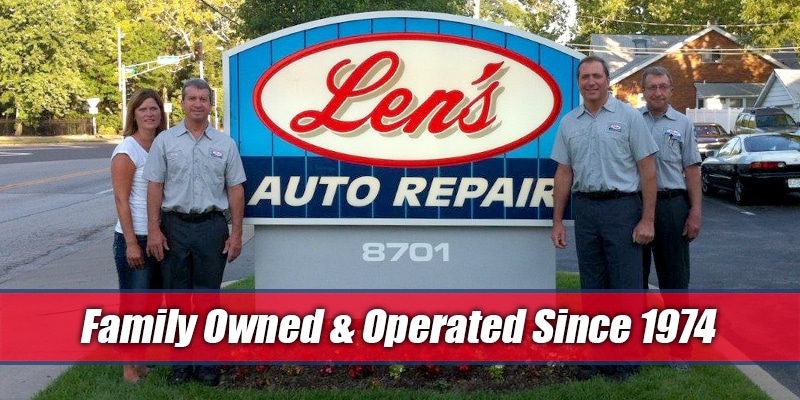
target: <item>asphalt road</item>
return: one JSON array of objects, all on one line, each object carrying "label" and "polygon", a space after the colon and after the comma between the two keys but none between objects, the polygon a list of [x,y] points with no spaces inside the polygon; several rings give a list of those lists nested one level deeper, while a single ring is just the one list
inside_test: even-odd
[{"label": "asphalt road", "polygon": [[[53,281],[41,288],[115,288],[116,280],[113,264],[109,263],[111,251],[110,242],[116,217],[110,183],[110,157],[114,144],[83,144],[0,147],[0,284],[0,288],[32,288],[35,283],[25,277],[42,276]],[[795,195],[745,207],[734,206],[728,194],[706,198],[704,204],[704,223],[701,235],[692,245],[692,271],[691,288],[696,289],[786,290],[797,291],[800,287],[800,269],[796,267],[800,258],[800,229],[796,223],[800,218],[800,196]],[[760,365],[794,393],[800,395],[800,366],[785,364]],[[68,271],[58,276],[54,266],[87,250],[94,251],[101,262],[86,266],[77,278]],[[225,280],[234,280],[253,274],[252,250],[245,246],[244,255],[226,270]],[[557,270],[576,271],[574,238],[570,238],[570,248],[557,251]],[[35,273],[53,268],[54,273]]]}]

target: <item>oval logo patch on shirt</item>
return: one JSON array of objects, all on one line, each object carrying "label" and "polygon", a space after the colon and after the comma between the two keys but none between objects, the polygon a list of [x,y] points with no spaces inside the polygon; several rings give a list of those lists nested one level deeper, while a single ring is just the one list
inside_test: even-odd
[{"label": "oval logo patch on shirt", "polygon": [[667,129],[665,133],[665,135],[668,135],[670,139],[673,139],[680,140],[682,136],[680,132],[678,130],[672,129]]},{"label": "oval logo patch on shirt", "polygon": [[622,131],[622,125],[618,123],[610,123],[608,127],[608,131],[621,133]]},{"label": "oval logo patch on shirt", "polygon": [[211,149],[210,151],[210,155],[215,158],[222,159],[223,157],[223,152],[220,150],[215,149]]}]

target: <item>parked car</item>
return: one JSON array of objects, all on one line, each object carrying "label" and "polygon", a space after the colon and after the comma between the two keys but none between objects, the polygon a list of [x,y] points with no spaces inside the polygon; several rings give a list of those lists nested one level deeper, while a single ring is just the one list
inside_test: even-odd
[{"label": "parked car", "polygon": [[746,204],[758,195],[784,193],[792,191],[800,191],[800,135],[792,134],[767,133],[763,134],[749,134],[733,136],[719,151],[711,150],[701,165],[702,192],[706,194],[713,194],[719,190],[731,190],[736,204]]},{"label": "parked car", "polygon": [[720,149],[730,138],[732,134],[728,132],[720,125],[716,123],[702,122],[694,122],[694,131],[697,144],[697,147],[702,159],[705,159],[707,151]]},{"label": "parked car", "polygon": [[734,134],[741,134],[771,132],[784,133],[795,132],[799,127],[792,117],[783,110],[776,107],[766,107],[764,108],[757,108],[745,110],[738,115],[732,130]]}]

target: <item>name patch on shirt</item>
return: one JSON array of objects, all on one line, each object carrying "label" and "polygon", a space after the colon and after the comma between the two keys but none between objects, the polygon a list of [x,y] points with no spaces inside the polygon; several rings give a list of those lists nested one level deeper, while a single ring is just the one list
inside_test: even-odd
[{"label": "name patch on shirt", "polygon": [[678,130],[672,129],[667,129],[664,134],[670,139],[680,140],[682,136],[680,132]]},{"label": "name patch on shirt", "polygon": [[210,152],[211,157],[221,159],[223,158],[223,152],[220,150],[215,149],[211,149]]},{"label": "name patch on shirt", "polygon": [[608,126],[608,131],[613,132],[621,133],[623,129],[622,125],[618,123],[610,123]]}]

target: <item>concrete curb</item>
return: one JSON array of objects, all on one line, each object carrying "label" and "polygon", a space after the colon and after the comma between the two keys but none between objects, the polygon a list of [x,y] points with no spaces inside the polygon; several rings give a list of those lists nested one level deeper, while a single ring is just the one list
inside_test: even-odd
[{"label": "concrete curb", "polygon": [[11,146],[45,144],[62,144],[85,143],[120,143],[123,137],[119,135],[63,135],[61,136],[0,136],[0,145],[7,145]]}]

